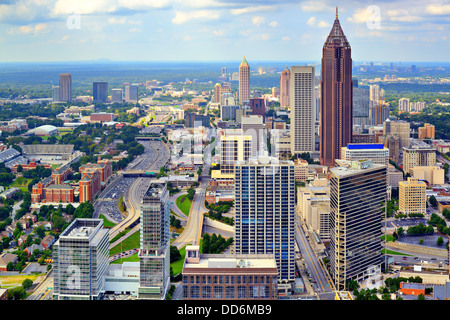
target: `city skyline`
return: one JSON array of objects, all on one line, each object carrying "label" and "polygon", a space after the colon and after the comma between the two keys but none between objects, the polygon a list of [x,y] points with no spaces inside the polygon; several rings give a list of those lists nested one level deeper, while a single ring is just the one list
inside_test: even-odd
[{"label": "city skyline", "polygon": [[229,60],[241,60],[244,54],[250,61],[267,60],[319,60],[320,51],[330,28],[336,6],[338,6],[341,23],[352,43],[355,53],[354,60],[393,61],[449,61],[445,53],[449,46],[447,32],[450,21],[450,4],[446,1],[427,2],[398,0],[393,2],[343,1],[249,1],[235,2],[220,0],[200,0],[187,3],[177,0],[146,1],[142,0],[124,1],[78,1],[76,6],[65,0],[47,0],[43,1],[23,0],[12,0],[0,5],[0,42],[6,49],[0,55],[0,62],[72,61],[95,60],[99,59],[143,61],[200,60],[208,61]]}]

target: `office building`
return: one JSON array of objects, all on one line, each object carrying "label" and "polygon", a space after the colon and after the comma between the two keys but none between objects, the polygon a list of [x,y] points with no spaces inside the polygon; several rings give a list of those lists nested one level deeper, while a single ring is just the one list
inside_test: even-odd
[{"label": "office building", "polygon": [[265,121],[266,106],[265,99],[263,98],[251,98],[249,101],[249,107],[251,110],[253,115],[258,115],[262,116],[263,120],[264,123]]},{"label": "office building", "polygon": [[410,168],[409,172],[410,172],[411,176],[418,179],[423,181],[428,182],[429,185],[443,185],[445,182],[445,170],[437,166],[415,166],[417,167]]},{"label": "office building", "polygon": [[218,103],[222,102],[220,101],[221,97],[221,85],[220,83],[216,83],[215,87],[214,88],[214,102]]},{"label": "office building", "polygon": [[400,155],[400,137],[396,134],[392,134],[394,135],[389,135],[381,136],[379,139],[381,144],[382,142],[387,149],[388,147],[389,153],[389,159],[390,159],[396,163],[400,162],[399,161]]},{"label": "office building", "polygon": [[256,156],[264,150],[266,150],[267,143],[266,138],[264,127],[263,118],[259,115],[250,115],[246,116],[241,116],[241,128],[244,135],[248,135],[252,136],[252,157]]},{"label": "office building", "polygon": [[68,102],[72,101],[72,78],[70,73],[62,73],[60,74],[59,83],[59,101],[64,102]]},{"label": "office building", "polygon": [[358,144],[350,143],[346,145],[348,146],[342,148],[341,160],[354,161],[368,159],[372,160],[372,163],[376,164],[387,165],[389,164],[389,149],[382,144]]},{"label": "office building", "polygon": [[370,101],[369,96],[369,89],[362,88],[353,86],[353,124],[366,124],[364,125],[373,124],[368,122],[369,114]]},{"label": "office building", "polygon": [[116,88],[111,90],[111,102],[114,103],[122,103],[123,101],[123,90],[121,89]]},{"label": "office building", "polygon": [[290,101],[290,71],[287,67],[281,72],[280,81],[280,106],[283,108],[289,109]]},{"label": "office building", "polygon": [[372,125],[377,126],[382,125],[389,117],[389,104],[382,101],[378,101],[377,104],[370,100],[369,114],[369,118]]},{"label": "office building", "polygon": [[128,85],[126,86],[125,87],[125,101],[128,102],[133,102],[137,103],[138,101],[138,86],[136,85]]},{"label": "office building", "polygon": [[405,174],[410,173],[411,175],[410,169],[420,166],[435,166],[436,162],[436,150],[430,147],[413,146],[410,148],[403,148],[403,170]]},{"label": "office building", "polygon": [[306,66],[292,66],[290,73],[290,99],[291,149],[291,155],[309,152],[315,152],[315,146],[315,69],[314,67]]},{"label": "office building", "polygon": [[234,248],[236,254],[269,254],[274,255],[277,265],[279,282],[293,282],[295,278],[295,198],[295,188],[294,165],[293,161],[281,161],[274,157],[261,156],[257,158],[250,158],[247,162],[237,161],[235,167],[235,237]]},{"label": "office building", "polygon": [[108,83],[104,81],[100,81],[102,82],[93,82],[93,102],[106,103],[108,98]]},{"label": "office building", "polygon": [[186,256],[182,272],[183,276],[183,300],[272,300],[277,298],[277,289],[276,282],[278,275],[276,262],[273,255],[264,255],[260,254],[250,255],[224,254],[199,254],[199,246],[186,246]]},{"label": "office building", "polygon": [[194,113],[189,112],[185,112],[184,114],[185,126],[187,128],[194,128],[202,126],[205,127],[210,127],[210,116],[208,115],[202,115]]},{"label": "office building", "polygon": [[407,181],[403,181],[399,182],[399,207],[398,211],[405,214],[414,213],[426,213],[426,183],[416,178],[408,177]]},{"label": "office building", "polygon": [[250,99],[250,67],[247,61],[244,57],[239,67],[239,92],[238,90],[239,98],[239,104],[243,106],[245,104],[247,104]]},{"label": "office building", "polygon": [[101,298],[104,293],[105,274],[108,268],[109,262],[109,230],[103,227],[103,219],[75,219],[60,235],[58,239],[53,245],[53,296],[55,300],[97,300]]},{"label": "office building", "polygon": [[393,121],[389,119],[386,119],[383,123],[383,134],[387,136],[390,135],[398,135],[400,140],[399,146],[400,152],[404,147],[409,148],[410,144],[410,123],[405,121]]},{"label": "office building", "polygon": [[223,121],[236,121],[236,111],[241,107],[237,105],[232,105],[222,104],[220,107],[220,117],[222,120]]},{"label": "office building", "polygon": [[140,208],[140,249],[138,254],[140,261],[140,273],[138,295],[139,299],[149,299],[164,300],[169,288],[170,280],[170,212],[168,199],[169,195],[165,182],[154,180],[150,184],[143,197]]},{"label": "office building", "polygon": [[346,290],[346,280],[352,280],[360,282],[375,274],[379,275],[383,261],[382,250],[382,203],[386,201],[387,187],[387,166],[383,165],[372,164],[370,160],[366,161],[350,161],[336,160],[337,166],[330,169],[330,274],[336,290]]},{"label": "office building", "polygon": [[323,49],[321,72],[321,110],[320,133],[320,164],[331,167],[335,165],[335,160],[340,157],[341,148],[352,142],[352,68],[351,47],[340,25],[337,12],[336,17],[331,31],[324,44]]},{"label": "office building", "polygon": [[59,97],[60,91],[60,87],[58,86],[52,86],[52,101],[55,102],[59,102],[60,100],[60,95]]}]

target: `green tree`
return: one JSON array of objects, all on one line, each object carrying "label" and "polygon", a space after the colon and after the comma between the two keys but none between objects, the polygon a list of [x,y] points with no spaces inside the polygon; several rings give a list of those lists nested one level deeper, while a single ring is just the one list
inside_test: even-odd
[{"label": "green tree", "polygon": [[23,290],[28,290],[33,285],[33,281],[30,279],[29,278],[25,279],[22,283],[22,287],[25,289]]}]

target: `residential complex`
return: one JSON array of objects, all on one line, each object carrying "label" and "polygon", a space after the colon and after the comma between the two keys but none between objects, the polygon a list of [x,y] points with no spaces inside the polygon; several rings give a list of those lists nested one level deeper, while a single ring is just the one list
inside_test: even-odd
[{"label": "residential complex", "polygon": [[414,213],[426,213],[426,183],[423,181],[419,181],[419,178],[414,178],[408,177],[407,181],[403,181],[399,182],[399,207],[398,211],[405,214]]}]

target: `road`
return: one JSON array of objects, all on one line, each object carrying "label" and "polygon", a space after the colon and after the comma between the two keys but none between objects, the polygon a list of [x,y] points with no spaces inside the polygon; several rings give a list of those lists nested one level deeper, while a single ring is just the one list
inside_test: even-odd
[{"label": "road", "polygon": [[315,291],[319,294],[322,293],[329,293],[333,291],[323,268],[312,248],[306,236],[304,231],[300,225],[300,222],[297,221],[295,231],[295,239],[308,271],[312,279],[311,281]]},{"label": "road", "polygon": [[208,211],[205,206],[205,195],[209,180],[209,169],[212,161],[210,149],[212,145],[207,145],[204,150],[204,164],[202,172],[202,178],[199,186],[196,191],[187,221],[184,230],[172,244],[179,249],[183,248],[185,245],[190,244],[198,245],[203,231],[203,221],[204,213]]}]

